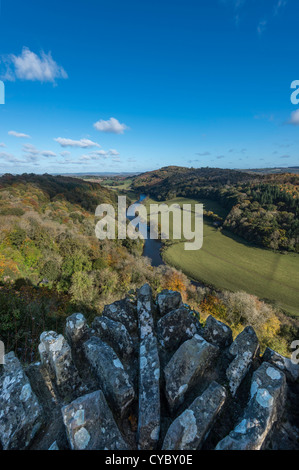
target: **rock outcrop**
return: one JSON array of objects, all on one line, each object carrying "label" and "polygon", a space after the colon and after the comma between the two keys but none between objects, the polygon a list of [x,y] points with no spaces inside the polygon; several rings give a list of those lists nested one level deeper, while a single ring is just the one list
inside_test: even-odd
[{"label": "rock outcrop", "polygon": [[126,298],[105,307],[102,316],[95,318],[90,327],[82,314],[78,313],[67,318],[64,336],[52,331],[41,334],[39,350],[42,362],[23,367],[11,351],[5,357],[5,363],[0,369],[0,449],[84,450],[155,450],[182,450],[299,449],[298,409],[299,385],[299,366],[268,348],[261,357],[257,338],[253,329],[248,327],[233,340],[231,329],[211,316],[202,325],[199,316],[183,303],[179,292],[163,291],[154,300],[150,286],[146,284],[137,291],[135,298]]}]

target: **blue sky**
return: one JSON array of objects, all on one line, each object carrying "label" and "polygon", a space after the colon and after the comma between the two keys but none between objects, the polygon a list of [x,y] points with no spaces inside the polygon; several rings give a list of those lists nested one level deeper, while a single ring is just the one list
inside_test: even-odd
[{"label": "blue sky", "polygon": [[0,79],[5,82],[6,102],[0,108],[0,173],[51,172],[145,171],[168,165],[213,166],[224,168],[249,168],[298,165],[299,137],[299,105],[291,104],[291,83],[299,78],[298,57],[299,47],[299,0],[129,0],[125,1],[81,0],[39,1],[2,0],[0,18]]}]

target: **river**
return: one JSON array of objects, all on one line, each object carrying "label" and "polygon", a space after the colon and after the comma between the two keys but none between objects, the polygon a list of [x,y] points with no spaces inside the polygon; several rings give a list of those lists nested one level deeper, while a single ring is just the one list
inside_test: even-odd
[{"label": "river", "polygon": [[[148,223],[147,230],[147,238],[144,242],[144,246],[142,255],[149,258],[153,267],[157,267],[161,265],[167,265],[163,260],[161,255],[162,243],[160,240],[150,239],[150,228]],[[193,280],[189,278],[191,284],[197,287],[205,287],[205,284]],[[143,194],[141,194],[138,201],[135,202],[135,204],[141,204],[145,200],[147,196]],[[129,220],[133,220],[134,216],[132,217],[128,217]]]},{"label": "river", "polygon": [[[151,264],[153,267],[157,267],[165,264],[162,258],[161,253],[162,244],[160,240],[151,239],[150,236],[150,228],[148,223],[147,230],[147,239],[144,240],[144,246],[142,255],[149,258],[151,260]],[[147,196],[143,194],[141,194],[138,201],[137,201],[133,204],[140,204],[145,200]],[[129,215],[128,217],[129,220],[133,220],[134,216],[130,217]]]}]

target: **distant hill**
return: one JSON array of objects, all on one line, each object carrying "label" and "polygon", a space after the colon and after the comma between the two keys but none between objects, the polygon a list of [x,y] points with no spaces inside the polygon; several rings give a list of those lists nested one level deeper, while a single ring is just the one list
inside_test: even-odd
[{"label": "distant hill", "polygon": [[257,169],[253,169],[243,170],[248,173],[267,174],[279,174],[290,173],[299,174],[299,166],[294,166],[292,167],[285,167],[267,168]]},{"label": "distant hill", "polygon": [[[46,205],[51,202],[55,202],[64,200],[72,204],[78,204],[83,208],[88,211],[94,212],[97,206],[101,203],[114,203],[116,200],[115,193],[97,183],[84,181],[74,177],[58,176],[54,176],[47,174],[42,175],[30,174],[17,175],[5,174],[0,179],[0,190],[6,189],[13,193],[19,192],[24,194],[28,193],[32,195],[33,193],[37,193],[38,202],[41,210]],[[9,198],[13,206],[17,203],[11,198]],[[9,199],[5,202],[6,208],[9,203]]]}]

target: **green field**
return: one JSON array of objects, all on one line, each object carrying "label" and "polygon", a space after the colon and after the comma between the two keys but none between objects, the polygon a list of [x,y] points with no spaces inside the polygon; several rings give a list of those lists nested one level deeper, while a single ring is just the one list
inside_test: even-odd
[{"label": "green field", "polygon": [[[228,232],[223,232],[214,227],[210,220],[204,219],[204,239],[202,249],[197,251],[184,251],[184,242],[176,242],[164,251],[163,258],[166,263],[180,269],[191,278],[219,288],[234,291],[245,291],[273,303],[292,316],[299,316],[299,254],[283,254],[277,253],[250,245],[240,238]],[[221,216],[225,216],[225,210],[218,204],[212,201],[202,201],[206,210],[211,210]],[[199,201],[181,198],[177,198],[166,202],[169,204],[198,203]],[[155,202],[149,199],[145,205]]]}]

